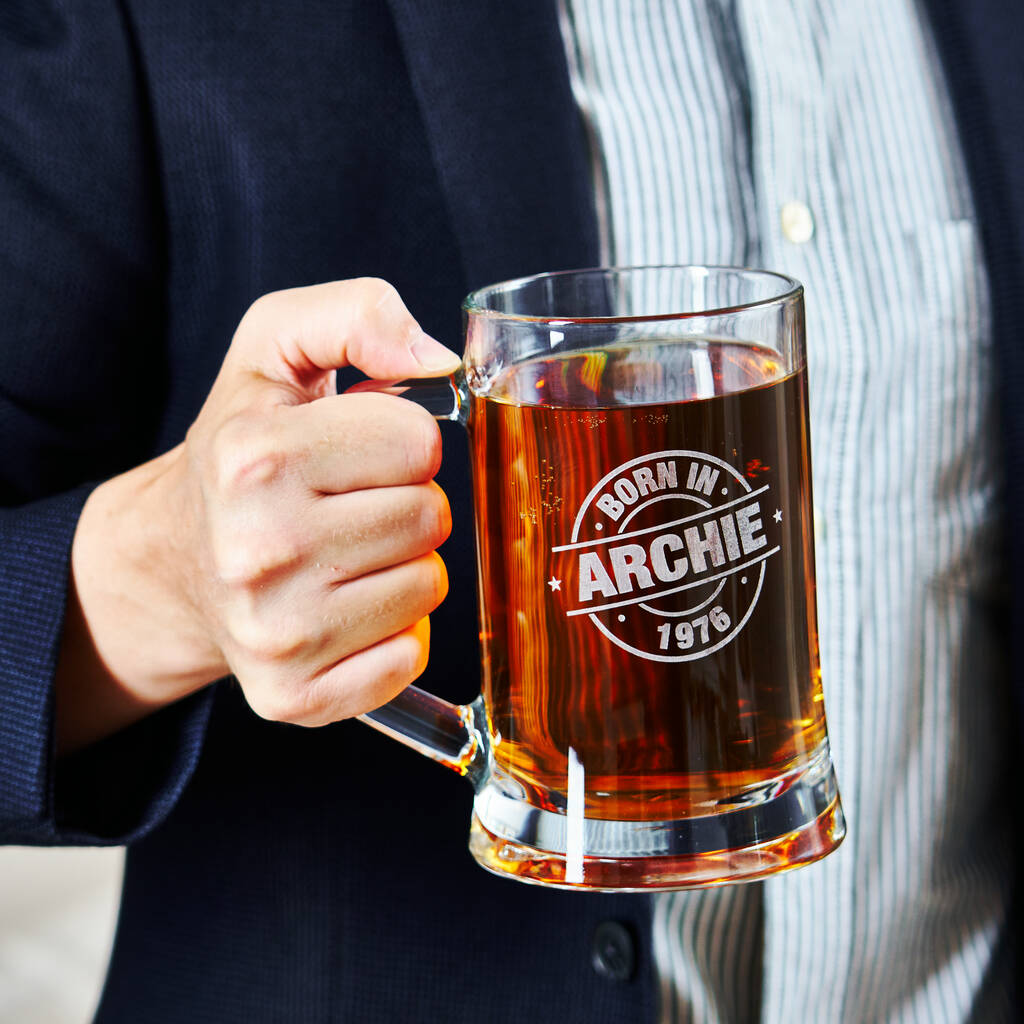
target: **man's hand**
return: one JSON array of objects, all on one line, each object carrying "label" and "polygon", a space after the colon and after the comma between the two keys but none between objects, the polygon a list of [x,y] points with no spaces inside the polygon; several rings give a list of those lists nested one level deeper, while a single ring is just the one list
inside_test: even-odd
[{"label": "man's hand", "polygon": [[209,396],[182,446],[97,488],[83,510],[72,548],[72,584],[57,683],[58,746],[65,752],[88,743],[231,672],[236,675],[253,710],[267,718],[314,726],[369,711],[387,701],[422,672],[429,650],[428,616],[448,589],[445,568],[435,551],[451,530],[448,502],[432,479],[441,461],[440,435],[435,421],[412,402],[382,394],[335,395],[333,370],[351,363],[372,377],[399,378],[452,372],[459,358],[423,333],[390,284],[364,279],[274,293],[258,300],[243,317]]}]

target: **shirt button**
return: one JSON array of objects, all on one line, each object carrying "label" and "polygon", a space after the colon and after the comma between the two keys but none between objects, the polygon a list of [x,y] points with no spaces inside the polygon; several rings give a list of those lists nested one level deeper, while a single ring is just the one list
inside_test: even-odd
[{"label": "shirt button", "polygon": [[780,212],[780,221],[783,234],[786,239],[795,244],[802,244],[807,242],[812,238],[815,228],[814,218],[808,206],[799,200],[791,200],[782,205]]},{"label": "shirt button", "polygon": [[595,929],[592,945],[592,966],[598,975],[612,981],[621,982],[628,981],[633,974],[635,967],[635,950],[633,938],[627,928],[621,923],[614,921],[604,921]]}]

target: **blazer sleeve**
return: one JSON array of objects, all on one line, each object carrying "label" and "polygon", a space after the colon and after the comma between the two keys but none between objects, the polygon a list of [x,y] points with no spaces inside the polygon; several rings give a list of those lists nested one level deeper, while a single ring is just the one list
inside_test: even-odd
[{"label": "blazer sleeve", "polygon": [[139,836],[162,819],[184,787],[199,755],[210,699],[208,692],[195,696],[58,765],[53,758],[53,679],[63,622],[71,541],[81,508],[94,483],[151,457],[161,414],[165,374],[165,233],[159,173],[142,69],[130,26],[113,0],[7,0],[0,8],[0,840],[23,843],[113,843]]}]

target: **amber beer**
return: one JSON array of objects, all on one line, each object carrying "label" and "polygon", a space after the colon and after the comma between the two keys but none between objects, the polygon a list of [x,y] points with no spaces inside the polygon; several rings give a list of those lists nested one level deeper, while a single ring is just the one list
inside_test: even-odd
[{"label": "amber beer", "polygon": [[843,841],[845,824],[828,743],[817,646],[812,538],[803,287],[790,277],[758,269],[700,266],[590,268],[540,274],[483,287],[465,298],[463,370],[449,378],[368,384],[419,402],[438,417],[470,429],[480,599],[482,694],[458,707],[413,685],[363,720],[463,775],[475,789],[468,849],[480,865],[502,876],[575,890],[662,890],[743,882],[819,860]]},{"label": "amber beer", "polygon": [[529,804],[564,815],[570,774],[583,779],[583,812],[589,820],[659,822],[713,815],[755,803],[827,748],[816,635],[805,368],[787,374],[775,352],[755,345],[705,339],[663,340],[640,338],[607,348],[528,359],[505,370],[471,400],[472,444],[480,573],[484,691],[496,774]]}]

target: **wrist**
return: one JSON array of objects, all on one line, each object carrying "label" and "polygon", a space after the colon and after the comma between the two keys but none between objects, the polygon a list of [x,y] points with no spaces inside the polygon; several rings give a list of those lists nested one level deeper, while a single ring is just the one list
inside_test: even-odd
[{"label": "wrist", "polygon": [[98,486],[84,506],[72,546],[68,603],[57,675],[57,739],[60,752],[70,751],[109,734],[203,687],[228,672],[219,648],[207,631],[191,597],[188,567],[195,564],[195,547],[179,448]]}]

